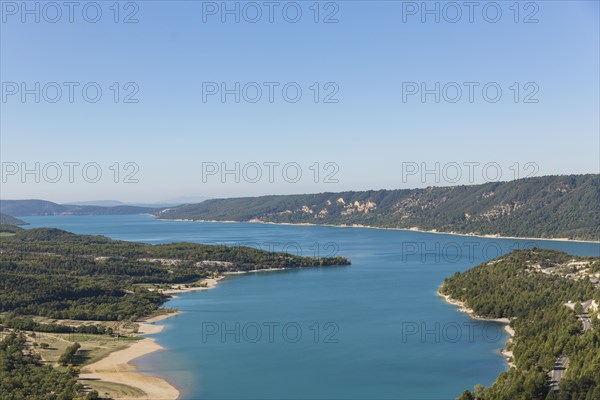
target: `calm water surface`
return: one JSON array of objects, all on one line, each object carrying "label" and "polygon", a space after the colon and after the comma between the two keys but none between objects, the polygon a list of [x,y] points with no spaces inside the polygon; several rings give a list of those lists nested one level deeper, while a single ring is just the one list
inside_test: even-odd
[{"label": "calm water surface", "polygon": [[179,388],[184,399],[451,399],[478,383],[489,385],[507,365],[499,353],[507,338],[500,325],[472,320],[435,294],[445,277],[517,248],[546,247],[580,255],[600,255],[600,245],[592,243],[477,238],[425,233],[368,229],[231,223],[207,223],[158,221],[149,216],[51,216],[23,218],[34,227],[51,226],[79,233],[106,235],[116,239],[157,243],[184,241],[214,244],[249,245],[267,250],[287,250],[292,253],[310,256],[344,255],[352,260],[352,266],[255,273],[229,277],[212,290],[183,294],[165,305],[182,310],[183,314],[159,323],[166,328],[155,338],[167,350],[151,354],[135,361],[142,371],[163,376]]}]

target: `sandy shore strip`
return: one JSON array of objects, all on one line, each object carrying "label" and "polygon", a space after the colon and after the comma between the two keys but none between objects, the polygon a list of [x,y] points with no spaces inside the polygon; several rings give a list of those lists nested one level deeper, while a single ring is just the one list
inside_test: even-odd
[{"label": "sandy shore strip", "polygon": [[532,240],[539,241],[559,241],[570,242],[593,243],[600,244],[600,240],[586,240],[563,238],[550,238],[502,236],[497,234],[484,234],[462,233],[451,231],[445,232],[434,230],[422,230],[417,227],[407,228],[396,228],[378,227],[359,224],[338,224],[340,225],[332,224],[296,223],[289,223],[267,222],[254,219],[247,221],[215,220],[174,219],[164,218],[160,218],[152,214],[147,214],[156,219],[164,221],[187,222],[218,223],[251,223],[271,225],[306,226],[318,226],[344,228],[375,229],[382,230],[405,231],[446,235],[492,239]]},{"label": "sandy shore strip", "polygon": [[459,311],[466,313],[473,319],[478,320],[490,322],[495,322],[499,323],[504,324],[504,330],[508,333],[509,337],[506,343],[504,348],[501,350],[501,354],[505,357],[509,368],[516,367],[514,363],[514,357],[513,352],[506,349],[506,347],[513,339],[515,335],[514,329],[509,325],[510,321],[508,318],[487,318],[477,315],[471,308],[467,307],[465,303],[461,301],[453,299],[448,295],[441,293],[441,287],[438,291],[438,295],[444,298],[445,301],[450,304],[458,307]]},{"label": "sandy shore strip", "polygon": [[[146,337],[125,349],[114,352],[97,362],[81,368],[80,380],[98,380],[103,382],[120,384],[135,388],[144,392],[145,396],[141,397],[121,396],[115,397],[116,400],[138,400],[142,399],[153,400],[175,400],[179,398],[180,392],[163,378],[147,375],[137,372],[137,367],[131,364],[133,360],[156,351],[163,350],[163,347],[157,344],[155,339]],[[211,278],[201,280],[202,286],[185,287],[176,285],[171,289],[161,290],[162,293],[175,297],[179,294],[212,289],[223,279],[228,275],[267,271],[275,271],[284,270],[283,267],[263,270],[234,272]],[[138,334],[143,335],[156,334],[162,331],[163,327],[153,323],[181,314],[181,311],[173,311],[138,321]]]},{"label": "sandy shore strip", "polygon": [[[220,281],[231,275],[240,275],[244,274],[266,272],[283,271],[292,269],[294,268],[266,268],[264,269],[251,270],[245,271],[241,271],[225,272],[221,275],[216,277],[204,279],[200,281],[205,285],[203,286],[196,286],[188,287],[177,285],[173,285],[174,287],[170,289],[165,289],[161,290],[162,293],[173,296],[179,294],[197,291],[208,290],[213,288],[217,286]],[[169,314],[169,316],[175,315],[181,313],[178,312],[174,314]],[[147,320],[151,322],[156,322],[154,321]]]},{"label": "sandy shore strip", "polygon": [[[98,380],[103,382],[120,384],[135,388],[144,392],[146,396],[140,397],[120,396],[114,398],[120,400],[138,400],[142,399],[153,400],[175,400],[179,398],[180,393],[176,388],[163,378],[143,374],[137,371],[137,367],[131,364],[133,360],[156,351],[163,350],[163,347],[157,344],[155,339],[146,337],[126,348],[112,353],[97,362],[81,368],[80,380]],[[181,311],[173,311],[138,321],[138,335],[148,335],[160,333],[164,328],[153,323],[181,314]],[[183,293],[210,289],[215,287],[224,276],[203,279],[204,286],[185,287],[163,290],[162,293],[174,296]]]},{"label": "sandy shore strip", "polygon": [[250,270],[246,271],[242,271],[226,272],[225,275],[240,275],[253,273],[268,272],[280,271],[291,270],[295,268],[266,268],[264,269]]},{"label": "sandy shore strip", "polygon": [[[174,287],[170,289],[161,290],[162,294],[173,295],[171,296],[178,294],[211,289],[218,285],[219,281],[225,278],[225,276],[216,276],[218,277],[202,279],[200,282],[206,284],[203,286],[198,286],[186,287],[183,285],[173,285]],[[156,322],[152,317],[152,321],[148,320],[145,322]]]},{"label": "sandy shore strip", "polygon": [[[180,394],[177,389],[164,379],[139,373],[131,361],[150,353],[164,349],[152,338],[144,338],[127,348],[112,353],[97,362],[82,368],[80,376],[81,380],[99,380],[104,382],[121,384],[139,389],[145,393],[145,397],[118,397],[118,399],[126,400],[133,399],[139,400],[141,398],[152,400],[173,400],[178,399]],[[143,335],[159,333],[163,327],[151,323],[176,315],[176,312],[155,317],[139,324],[138,332]]]}]

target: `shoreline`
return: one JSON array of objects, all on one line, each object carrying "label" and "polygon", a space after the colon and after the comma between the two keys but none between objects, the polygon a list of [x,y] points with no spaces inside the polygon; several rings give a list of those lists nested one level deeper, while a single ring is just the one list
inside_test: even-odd
[{"label": "shoreline", "polygon": [[[138,334],[143,338],[127,348],[111,353],[106,357],[81,369],[80,379],[84,381],[88,379],[120,384],[136,388],[146,393],[145,399],[152,400],[178,400],[180,395],[179,390],[164,378],[138,372],[138,367],[131,363],[137,359],[148,354],[164,349],[154,338],[142,337],[146,335],[160,333],[164,328],[153,323],[182,314],[182,311],[173,311],[136,321],[139,325]],[[390,228],[367,226],[358,224],[348,225],[317,224],[307,223],[282,223],[258,221],[227,221],[205,220],[175,219],[162,219],[152,215],[154,219],[165,221],[190,222],[235,223],[251,223],[273,225],[306,226],[322,226],[340,228],[354,228],[405,231],[440,234],[469,237],[523,240],[541,240],[592,243],[600,243],[600,241],[578,240],[563,238],[545,238],[511,237],[495,235],[480,235],[451,232],[426,231],[413,228]],[[515,367],[513,355],[511,351],[506,350],[506,345],[513,340],[515,332],[509,325],[510,320],[506,318],[487,318],[479,316],[463,302],[454,299],[438,290],[438,295],[444,298],[447,303],[458,307],[459,311],[467,313],[472,319],[503,324],[509,338],[500,353],[505,359],[510,368]],[[207,286],[180,287],[184,285],[175,285],[170,289],[160,291],[176,299],[178,294],[212,289],[217,286],[220,281],[231,275],[239,275],[251,273],[281,271],[288,268],[270,268],[257,270],[230,272],[211,278],[200,280]],[[141,398],[124,396],[116,399],[124,400],[133,399],[137,400]]]},{"label": "shoreline", "polygon": [[[168,295],[175,299],[177,294],[213,289],[211,288],[217,287],[218,282],[225,278],[225,275],[221,275],[211,278],[206,278],[199,281],[201,283],[206,283],[206,286],[183,287],[161,290],[161,293]],[[166,318],[154,319],[160,317],[160,315],[156,317],[151,317],[148,321],[152,322],[156,322]],[[175,315],[181,314],[181,311],[176,311],[178,312],[172,313]],[[172,285],[175,286],[183,286],[181,285]]]},{"label": "shoreline", "polygon": [[480,234],[452,232],[443,232],[435,230],[423,230],[415,228],[392,228],[371,226],[359,224],[354,224],[350,225],[344,224],[339,225],[331,224],[298,223],[272,222],[268,222],[257,220],[244,221],[222,220],[204,220],[182,219],[178,219],[160,218],[152,214],[143,214],[152,216],[154,219],[162,221],[187,222],[214,223],[246,223],[272,225],[303,226],[317,226],[343,228],[376,229],[380,230],[403,231],[437,234],[458,236],[491,239],[535,240],[538,241],[555,241],[568,242],[589,243],[600,244],[600,240],[589,240],[562,238],[547,238],[504,236],[497,234]]},{"label": "shoreline", "polygon": [[[138,400],[142,399],[151,400],[178,400],[181,392],[163,377],[138,372],[138,367],[132,362],[141,357],[165,349],[157,343],[155,338],[143,337],[147,335],[153,335],[162,332],[163,327],[154,323],[183,314],[182,311],[177,310],[141,319],[135,322],[139,325],[137,334],[142,337],[139,341],[124,349],[113,352],[104,358],[82,368],[79,379],[83,381],[90,380],[97,380],[103,382],[121,384],[141,390],[145,393],[145,397],[124,396],[116,397],[116,400]],[[185,287],[162,290],[163,293],[171,296],[171,300],[177,298],[180,294],[211,289],[217,286],[220,281],[231,275],[238,275],[250,273],[280,271],[288,268],[270,268],[260,270],[244,271],[225,273],[216,277],[201,280],[206,286]]]},{"label": "shoreline", "polygon": [[[138,371],[138,367],[132,362],[141,357],[165,349],[157,343],[155,338],[149,338],[144,336],[158,334],[163,330],[163,326],[154,323],[182,314],[181,311],[175,310],[135,321],[139,326],[137,334],[142,338],[127,348],[113,352],[101,360],[82,368],[79,378],[84,384],[86,380],[97,380],[102,382],[119,384],[139,389],[145,393],[145,397],[125,396],[115,397],[119,400],[138,400],[142,399],[151,400],[177,400],[180,396],[180,391],[163,377],[146,374]],[[210,289],[215,287],[226,276],[222,275],[214,278],[204,279],[200,282],[206,282],[207,286],[201,286],[185,288],[163,290],[162,292],[176,298],[178,294]]]},{"label": "shoreline", "polygon": [[[151,353],[164,349],[154,338],[144,337],[125,349],[113,352],[96,362],[82,368],[79,378],[85,384],[85,380],[95,380],[108,383],[114,383],[139,389],[145,393],[145,399],[160,400],[177,400],[181,393],[164,378],[145,374],[138,371],[138,367],[132,364],[134,360]],[[179,314],[177,311],[147,319],[143,322],[139,322],[138,335],[156,334],[162,331],[163,327],[153,323]],[[140,399],[140,397],[130,396],[121,396],[116,399]]]},{"label": "shoreline", "polygon": [[507,345],[515,338],[515,330],[509,325],[511,321],[507,318],[488,318],[477,315],[474,310],[466,306],[464,302],[452,298],[448,295],[443,294],[440,287],[437,292],[440,297],[444,298],[445,302],[446,302],[457,307],[459,311],[468,314],[470,318],[477,320],[488,322],[496,322],[504,325],[503,328],[509,336],[503,348],[501,349],[500,354],[505,358],[509,368],[516,367],[514,360],[514,356],[512,351],[507,350]]}]

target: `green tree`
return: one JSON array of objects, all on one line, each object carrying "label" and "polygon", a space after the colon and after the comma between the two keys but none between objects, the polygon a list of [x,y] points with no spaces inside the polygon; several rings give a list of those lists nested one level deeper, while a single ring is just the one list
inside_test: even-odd
[{"label": "green tree", "polygon": [[66,366],[74,363],[75,357],[76,354],[81,347],[81,345],[77,342],[72,345],[66,348],[59,358],[58,362],[63,366]]}]

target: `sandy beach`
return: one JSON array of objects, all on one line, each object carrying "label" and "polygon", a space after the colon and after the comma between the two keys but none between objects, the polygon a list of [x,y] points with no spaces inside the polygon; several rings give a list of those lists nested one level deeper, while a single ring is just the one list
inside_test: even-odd
[{"label": "sandy beach", "polygon": [[225,275],[240,275],[252,273],[268,272],[281,271],[287,270],[290,268],[264,268],[266,269],[262,269],[254,270],[244,271],[226,272]]},{"label": "sandy beach", "polygon": [[[117,396],[114,400],[137,400],[141,399],[154,400],[173,400],[178,399],[180,394],[178,390],[163,378],[147,375],[137,372],[137,367],[130,362],[140,357],[164,349],[152,338],[144,338],[125,349],[114,352],[97,362],[82,368],[80,378],[84,384],[86,380],[99,380],[103,382],[114,383],[124,385],[138,389],[144,392],[145,396],[140,397],[134,396]],[[273,268],[269,269],[233,272],[216,277],[202,280],[203,286],[184,287],[176,285],[173,289],[160,290],[165,293],[174,297],[178,294],[206,290],[216,287],[218,283],[228,275],[234,275],[259,272],[280,271],[286,268]],[[160,333],[164,327],[153,324],[157,322],[181,314],[180,310],[137,321],[139,323],[138,334],[143,335]]]},{"label": "sandy beach", "polygon": [[487,318],[477,315],[471,308],[467,307],[465,303],[461,301],[453,299],[449,296],[442,293],[438,289],[438,295],[442,297],[446,302],[450,304],[458,307],[459,311],[466,313],[473,319],[484,321],[493,322],[504,324],[504,329],[510,337],[507,341],[504,348],[501,350],[501,354],[505,357],[509,368],[516,367],[514,363],[514,357],[513,352],[506,349],[507,344],[511,342],[515,335],[514,329],[509,325],[510,321],[508,318]]},{"label": "sandy beach", "polygon": [[[131,361],[145,355],[163,349],[153,338],[145,338],[124,349],[112,353],[97,362],[84,367],[81,369],[80,380],[97,380],[129,386],[139,389],[145,393],[144,399],[155,400],[174,400],[179,398],[179,391],[164,379],[139,373]],[[139,324],[139,334],[155,334],[161,331],[163,327],[152,324],[158,321],[179,314],[177,313],[170,313],[153,318]],[[119,399],[140,399],[140,397],[119,397]]]},{"label": "sandy beach", "polygon": [[204,286],[184,287],[182,284],[181,287],[163,290],[161,292],[168,295],[172,295],[172,296],[177,294],[198,291],[207,290],[213,288],[217,285],[219,281],[223,279],[226,276],[217,276],[219,277],[203,279],[202,282],[206,285]]},{"label": "sandy beach", "polygon": [[[179,398],[180,393],[176,388],[163,378],[147,375],[137,372],[137,367],[130,363],[135,359],[153,352],[163,350],[161,346],[157,344],[155,339],[146,337],[125,349],[114,352],[97,362],[82,368],[80,378],[85,384],[85,380],[99,380],[103,382],[114,383],[124,385],[138,389],[144,392],[146,396],[123,396],[115,397],[115,400],[131,400],[135,399],[160,400],[174,400]],[[181,314],[178,310],[139,321],[138,334],[143,335],[160,333],[164,327],[154,324],[157,322]],[[224,276],[214,278],[204,279],[205,286],[201,286],[185,288],[178,288],[163,290],[165,294],[174,295],[182,293],[212,289]]]}]

